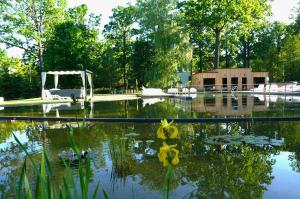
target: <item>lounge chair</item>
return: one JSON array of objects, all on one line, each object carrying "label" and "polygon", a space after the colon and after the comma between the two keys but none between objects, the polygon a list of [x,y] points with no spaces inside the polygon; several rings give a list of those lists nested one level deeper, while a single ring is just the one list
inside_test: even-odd
[{"label": "lounge chair", "polygon": [[189,93],[189,89],[187,88],[182,88],[182,93]]},{"label": "lounge chair", "polygon": [[176,88],[172,88],[168,89],[167,93],[172,94],[178,94],[179,92],[180,91]]},{"label": "lounge chair", "polygon": [[271,85],[267,85],[266,88],[266,92],[279,92],[279,89],[277,85],[275,84],[269,84]]},{"label": "lounge chair", "polygon": [[161,90],[163,89],[151,88],[144,88],[144,86],[142,92],[141,96],[144,97],[158,97],[163,96],[167,96],[169,95],[165,93]]},{"label": "lounge chair", "polygon": [[189,92],[192,93],[197,93],[197,89],[195,88],[190,88]]},{"label": "lounge chair", "polygon": [[250,89],[250,91],[255,92],[264,92],[265,89],[264,84],[258,84],[260,85],[256,88],[252,89]]}]

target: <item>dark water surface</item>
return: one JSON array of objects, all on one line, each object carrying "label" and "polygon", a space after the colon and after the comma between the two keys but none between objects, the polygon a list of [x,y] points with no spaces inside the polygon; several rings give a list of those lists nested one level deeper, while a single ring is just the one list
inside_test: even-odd
[{"label": "dark water surface", "polygon": [[[176,124],[180,133],[178,139],[173,142],[178,145],[180,162],[174,169],[174,176],[171,182],[171,198],[296,198],[300,198],[300,122],[250,123],[204,124]],[[74,129],[74,138],[79,148],[85,150],[90,149],[92,158],[92,169],[91,190],[101,178],[101,184],[111,198],[141,198],[162,198],[163,181],[166,170],[158,160],[157,153],[162,144],[161,140],[157,139],[156,131],[160,124],[143,124],[89,123],[89,127],[84,129],[76,128],[77,123],[73,123]],[[144,100],[93,103],[86,111],[82,110],[80,104],[73,106],[66,104],[49,107],[49,105],[40,106],[6,107],[0,111],[0,115],[61,116],[80,116],[84,115],[92,117],[143,117],[147,118],[162,117],[182,118],[213,117],[265,117],[300,116],[300,103],[296,97],[288,98],[257,96],[208,95],[200,96],[190,101],[169,99],[152,101]],[[17,136],[37,161],[40,157],[44,145],[50,160],[54,166],[55,181],[59,182],[66,171],[57,157],[59,152],[70,148],[64,123],[59,122],[51,123],[34,123],[9,121],[0,123],[0,190],[4,190],[11,196],[15,195],[20,168],[24,160],[25,155],[13,139],[12,132]],[[124,152],[122,170],[117,166],[111,153],[112,149]],[[32,131],[29,126],[38,126],[38,130]],[[77,168],[73,166],[74,176]]]}]

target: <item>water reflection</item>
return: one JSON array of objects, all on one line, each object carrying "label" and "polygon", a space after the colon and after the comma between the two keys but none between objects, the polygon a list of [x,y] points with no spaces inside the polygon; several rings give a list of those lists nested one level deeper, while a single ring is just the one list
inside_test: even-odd
[{"label": "water reflection", "polygon": [[[267,196],[280,198],[284,193],[288,199],[300,195],[298,191],[288,192],[292,187],[296,190],[300,183],[300,131],[300,123],[242,123],[208,124],[177,124],[181,136],[176,142],[180,151],[180,164],[176,167],[173,180],[171,182],[171,198],[261,198]],[[129,198],[133,195],[128,190],[134,190],[135,197],[160,198],[163,185],[163,177],[166,171],[156,157],[161,144],[156,137],[156,130],[159,124],[94,124],[86,128],[74,129],[74,139],[80,150],[90,148],[93,154],[92,165],[93,174],[92,187],[96,185],[99,177],[104,187],[112,198]],[[66,129],[52,129],[40,128],[41,124],[33,124],[38,128],[33,128],[31,123],[5,122],[0,124],[1,129],[0,140],[0,189],[5,190],[13,195],[16,189],[18,172],[24,159],[24,155],[14,141],[11,132],[15,132],[27,149],[37,160],[40,156],[42,144],[46,149],[49,157],[54,166],[55,181],[59,182],[66,171],[61,165],[57,154],[69,148]],[[211,143],[206,140],[218,136],[242,137],[240,136],[268,137],[272,142],[261,145],[249,142],[243,142],[231,144],[221,143]],[[284,142],[283,146],[272,145],[273,140],[280,140]],[[284,179],[289,180],[289,186],[285,186],[281,178],[284,174]],[[275,188],[280,185],[280,194]],[[280,170],[281,165],[285,165],[284,170]]]},{"label": "water reflection", "polygon": [[266,95],[246,95],[238,94],[234,95],[230,94],[207,94],[205,95],[199,95],[195,98],[190,100],[174,98],[152,98],[135,100],[106,102],[89,102],[86,109],[83,108],[83,103],[72,104],[70,103],[48,104],[40,105],[32,105],[16,107],[6,107],[0,111],[0,116],[7,116],[11,115],[16,116],[30,116],[53,117],[86,117],[121,118],[194,118],[213,117],[242,116],[265,117],[299,116],[300,116],[300,96],[288,96]]},{"label": "water reflection", "polygon": [[192,101],[192,111],[205,113],[206,112],[215,113],[213,114],[226,116],[235,115],[249,115],[253,113],[251,112],[263,112],[268,110],[268,106],[269,106],[266,100],[262,100],[259,98],[249,95],[236,95],[238,96],[232,95],[213,95],[210,97],[200,97]]}]

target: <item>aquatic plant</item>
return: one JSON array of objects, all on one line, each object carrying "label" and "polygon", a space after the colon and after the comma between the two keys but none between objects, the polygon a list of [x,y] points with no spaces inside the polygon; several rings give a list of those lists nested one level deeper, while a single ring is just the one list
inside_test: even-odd
[{"label": "aquatic plant", "polygon": [[126,149],[126,141],[125,139],[121,139],[115,138],[117,139],[113,139],[110,144],[109,150],[112,161],[113,171],[114,176],[111,177],[124,177],[130,174],[130,162],[131,160],[128,153]]},{"label": "aquatic plant", "polygon": [[178,131],[177,127],[173,125],[173,121],[169,122],[165,119],[164,118],[161,122],[160,126],[157,131],[157,137],[163,140],[164,140],[163,144],[160,148],[160,152],[158,154],[158,158],[160,162],[162,162],[164,167],[167,167],[167,172],[164,179],[163,197],[164,199],[168,199],[169,197],[170,185],[170,181],[173,174],[174,168],[173,166],[178,164],[179,162],[179,151],[180,150],[176,149],[177,144],[172,144],[174,145],[168,144],[168,143],[170,139],[176,139],[178,135]]},{"label": "aquatic plant", "polygon": [[165,119],[161,121],[161,126],[158,128],[157,133],[157,137],[164,140],[169,139],[173,139],[177,138],[178,134],[178,130],[173,124],[172,126],[173,122],[172,120],[169,124],[168,121]]},{"label": "aquatic plant", "polygon": [[[42,155],[40,162],[36,162],[28,152],[17,137],[14,135],[16,141],[20,147],[25,153],[26,157],[22,167],[18,183],[17,198],[26,198],[30,199],[35,198],[47,199],[64,198],[81,198],[85,199],[89,198],[90,191],[89,186],[91,174],[90,165],[90,157],[88,153],[85,162],[81,161],[80,154],[79,150],[75,144],[73,137],[73,130],[71,126],[68,126],[68,139],[72,149],[80,160],[78,166],[79,187],[76,181],[69,166],[65,162],[66,175],[62,176],[62,180],[60,184],[54,184],[52,166],[44,148],[41,155]],[[28,161],[31,165],[35,176],[35,181],[32,182],[28,180],[27,173]],[[98,192],[100,184],[100,179],[95,188],[92,192],[92,198],[98,198]],[[105,199],[109,197],[103,188],[102,190],[102,194]],[[0,197],[5,198],[5,193],[2,193]]]},{"label": "aquatic plant", "polygon": [[160,147],[160,151],[158,155],[159,161],[163,163],[163,166],[168,167],[166,166],[173,165],[177,165],[179,162],[178,153],[179,155],[179,150],[178,150],[174,148],[178,145],[168,145],[164,142],[163,141],[163,145],[164,146]]}]

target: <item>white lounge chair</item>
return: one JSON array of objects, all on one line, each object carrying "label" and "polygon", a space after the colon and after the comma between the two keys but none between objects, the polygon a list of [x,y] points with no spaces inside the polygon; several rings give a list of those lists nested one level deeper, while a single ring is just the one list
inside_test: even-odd
[{"label": "white lounge chair", "polygon": [[182,93],[189,93],[189,89],[187,88],[182,88]]},{"label": "white lounge chair", "polygon": [[51,94],[49,90],[44,90],[45,99],[53,100],[56,99],[60,99],[60,96],[59,95],[55,95]]},{"label": "white lounge chair", "polygon": [[151,88],[144,88],[144,86],[142,92],[141,96],[144,97],[158,97],[163,96],[167,96],[169,95],[165,93],[161,90],[163,89]]},{"label": "white lounge chair", "polygon": [[267,85],[266,88],[266,92],[279,92],[279,87],[275,84],[269,84],[271,85]]},{"label": "white lounge chair", "polygon": [[179,92],[180,91],[176,88],[172,88],[168,89],[167,93],[172,94],[178,94]]},{"label": "white lounge chair", "polygon": [[265,89],[264,84],[258,84],[260,85],[256,88],[250,90],[250,91],[255,92],[264,92]]},{"label": "white lounge chair", "polygon": [[194,94],[197,93],[197,89],[195,88],[190,88],[189,92]]}]

